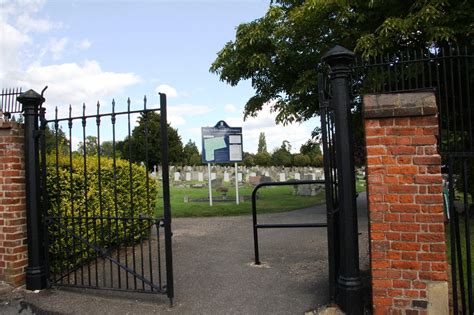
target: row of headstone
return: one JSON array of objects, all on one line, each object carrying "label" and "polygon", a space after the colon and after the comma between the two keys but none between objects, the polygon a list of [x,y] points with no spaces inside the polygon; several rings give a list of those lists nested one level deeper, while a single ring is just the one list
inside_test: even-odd
[{"label": "row of headstone", "polygon": [[[237,177],[238,182],[249,182],[253,184],[268,181],[277,181],[284,182],[290,180],[324,180],[324,174],[323,169],[315,169],[311,172],[296,172],[282,169],[278,172],[274,169],[265,169],[263,168],[258,171],[254,171],[244,168],[240,168]],[[172,178],[174,182],[189,182],[193,181],[198,182],[207,182],[209,178],[208,172],[204,172],[196,170],[182,172],[176,171],[172,173]],[[211,171],[211,180],[214,180],[219,177],[225,183],[233,183],[235,180],[235,170],[222,168]]]}]

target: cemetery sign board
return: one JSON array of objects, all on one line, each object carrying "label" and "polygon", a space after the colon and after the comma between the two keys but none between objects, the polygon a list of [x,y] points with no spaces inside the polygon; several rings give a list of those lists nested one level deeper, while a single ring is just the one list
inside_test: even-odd
[{"label": "cemetery sign board", "polygon": [[230,163],[241,162],[243,158],[242,139],[242,127],[229,127],[226,122],[221,120],[213,127],[202,127],[202,159],[203,163]]}]

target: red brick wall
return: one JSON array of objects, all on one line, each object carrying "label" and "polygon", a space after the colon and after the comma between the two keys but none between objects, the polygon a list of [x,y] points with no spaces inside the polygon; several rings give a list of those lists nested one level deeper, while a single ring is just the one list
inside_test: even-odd
[{"label": "red brick wall", "polygon": [[0,117],[0,229],[0,282],[5,282],[14,286],[23,285],[25,278],[25,268],[27,264],[26,214],[24,156],[23,145],[24,138],[22,126],[14,122],[5,121]]},{"label": "red brick wall", "polygon": [[371,264],[374,314],[426,314],[435,297],[429,297],[429,283],[448,280],[442,192],[441,159],[437,151],[438,120],[435,95],[431,92],[418,93],[364,95],[365,132],[367,151],[367,174],[370,226]]}]

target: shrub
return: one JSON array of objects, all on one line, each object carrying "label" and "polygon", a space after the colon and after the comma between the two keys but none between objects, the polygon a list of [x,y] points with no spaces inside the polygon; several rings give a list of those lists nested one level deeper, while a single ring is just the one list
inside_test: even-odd
[{"label": "shrub", "polygon": [[[150,234],[150,220],[137,218],[148,218],[153,216],[155,211],[157,192],[157,183],[150,176],[147,203],[146,170],[135,164],[131,164],[132,174],[132,186],[130,190],[130,165],[128,161],[116,159],[115,181],[113,162],[111,158],[101,157],[100,172],[97,156],[88,156],[86,170],[84,175],[84,160],[82,156],[74,156],[72,160],[72,172],[69,157],[60,157],[56,166],[56,156],[47,156],[47,170],[46,182],[48,197],[47,211],[51,221],[48,232],[50,257],[52,272],[74,268],[95,258],[98,254],[91,245],[109,251],[121,245],[131,245]],[[126,218],[136,218],[131,220]]]}]

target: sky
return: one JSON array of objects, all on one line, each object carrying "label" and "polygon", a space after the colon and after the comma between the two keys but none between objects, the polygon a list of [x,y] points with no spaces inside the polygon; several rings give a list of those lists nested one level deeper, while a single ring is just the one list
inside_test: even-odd
[{"label": "sky", "polygon": [[[21,87],[25,90],[33,89],[39,92],[46,86],[45,97],[48,118],[53,118],[57,106],[59,117],[67,117],[70,104],[74,115],[81,115],[83,103],[88,113],[96,112],[98,101],[102,113],[110,112],[113,98],[116,103],[116,110],[125,110],[127,97],[130,97],[132,110],[143,108],[143,99],[146,94],[148,107],[158,107],[158,92],[166,92],[168,99],[168,122],[178,130],[184,145],[191,139],[201,148],[201,127],[214,125],[220,120],[226,121],[230,127],[243,127],[243,149],[247,152],[256,152],[260,132],[265,132],[268,150],[278,147],[287,139],[292,146],[292,151],[297,152],[302,144],[310,138],[311,132],[319,123],[319,119],[314,118],[304,123],[285,126],[275,124],[276,113],[271,113],[268,105],[254,118],[243,119],[244,105],[254,92],[249,81],[244,81],[233,87],[219,80],[217,75],[209,72],[210,66],[226,42],[235,39],[235,30],[239,24],[252,21],[264,15],[269,5],[269,0],[91,0],[64,1],[22,0],[13,1],[0,0],[0,84],[2,88]],[[111,140],[110,128],[104,128],[100,140]],[[118,128],[117,140],[125,138],[125,128]],[[74,131],[73,144],[78,145],[81,135]]]}]

